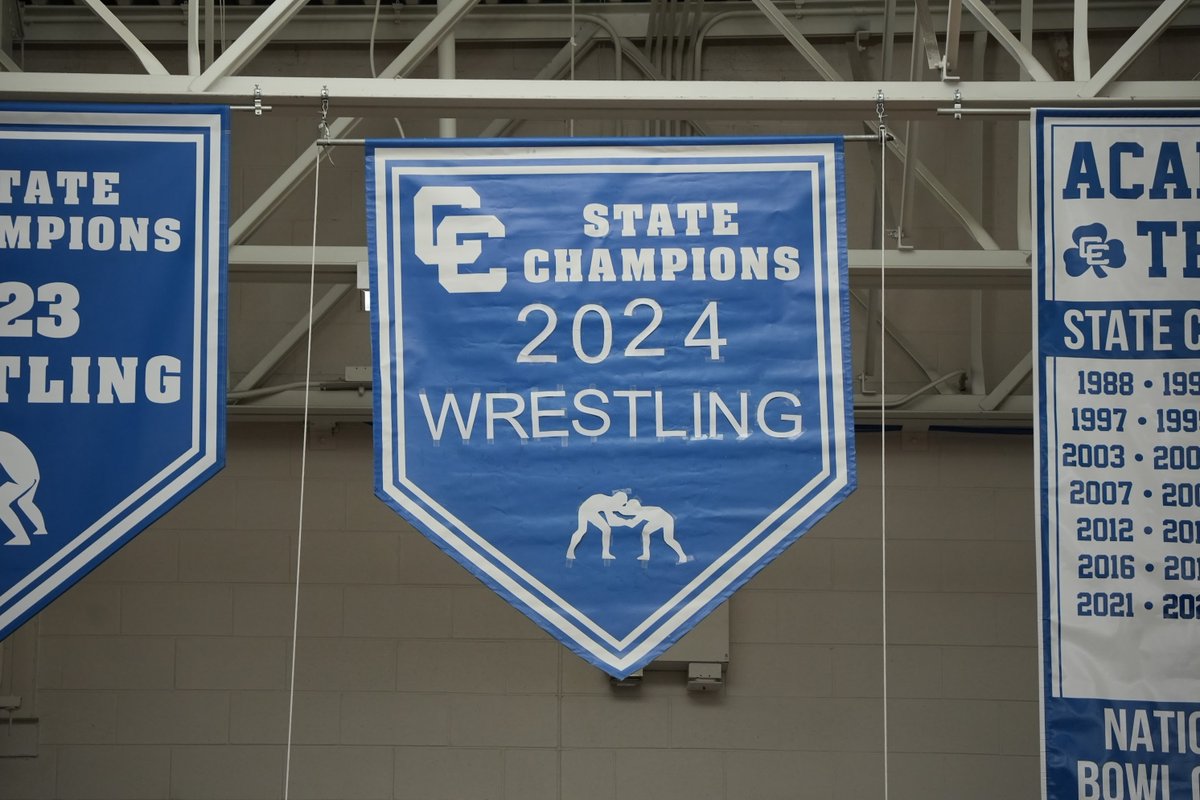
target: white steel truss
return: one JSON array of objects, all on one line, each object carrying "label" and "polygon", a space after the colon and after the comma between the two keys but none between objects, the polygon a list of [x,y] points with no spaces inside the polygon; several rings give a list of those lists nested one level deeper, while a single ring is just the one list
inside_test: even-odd
[{"label": "white steel truss", "polygon": [[[887,405],[889,418],[911,424],[1028,425],[1031,400],[1018,390],[1028,379],[1030,358],[990,371],[1004,378],[989,386],[984,359],[986,289],[1026,289],[1031,281],[1028,249],[1003,249],[980,220],[979,203],[956,197],[939,176],[915,157],[916,121],[944,115],[985,120],[1019,116],[1036,107],[1200,106],[1200,84],[1194,80],[1120,80],[1129,67],[1163,32],[1200,26],[1200,8],[1186,0],[1077,0],[1034,2],[814,0],[798,3],[763,0],[670,0],[476,6],[479,0],[384,5],[376,41],[407,43],[377,79],[338,74],[304,77],[253,73],[255,56],[274,43],[364,44],[373,24],[371,7],[344,5],[306,6],[306,0],[274,0],[267,5],[230,7],[227,12],[232,42],[217,55],[213,4],[192,0],[184,7],[111,5],[98,0],[78,0],[83,6],[29,5],[0,0],[0,96],[8,100],[215,103],[238,105],[257,100],[275,107],[315,110],[326,96],[340,115],[329,124],[328,137],[346,137],[364,116],[391,116],[399,107],[406,116],[492,118],[485,135],[505,135],[526,119],[646,119],[667,133],[684,131],[678,119],[703,136],[717,120],[840,120],[878,134],[875,103],[882,95],[890,120],[911,122],[912,141],[891,140],[889,150],[902,167],[905,187],[897,216],[897,238],[911,223],[916,180],[960,223],[980,250],[895,250],[889,255],[890,285],[905,289],[969,289],[971,354],[960,372],[940,376],[899,330],[887,333],[931,381],[909,397],[861,396],[860,419]],[[321,149],[314,141],[231,224],[231,277],[238,282],[298,281],[313,254],[307,246],[244,244],[309,174]],[[532,80],[431,79],[409,77],[439,46],[450,40],[463,44],[510,42],[567,42]],[[702,80],[705,40],[748,41],[781,36],[822,80],[739,81]],[[20,48],[111,40],[115,36],[135,56],[144,73],[124,75],[22,71]],[[236,385],[247,396],[231,409],[236,416],[294,416],[302,404],[304,388],[262,394],[260,387],[307,326],[296,325],[274,344]],[[320,279],[334,283],[313,316],[324,316],[349,295],[366,252],[360,247],[321,247],[315,254]],[[851,250],[851,278],[872,330],[877,330],[878,250]],[[882,45],[882,70],[872,75],[852,56],[856,80],[847,80],[819,49],[833,40],[861,50],[869,40]],[[311,391],[315,413],[341,417],[369,416],[370,396],[360,385],[357,392]],[[990,36],[1027,80],[980,80],[983,46]],[[614,57],[613,80],[560,80],[577,61],[609,47]],[[1093,72],[1089,35],[1117,32],[1129,38]],[[915,40],[908,80],[896,80],[892,54],[896,39]],[[1058,36],[1070,57],[1048,66],[1033,45],[1036,37]],[[972,80],[958,80],[960,40],[969,33],[975,46]],[[169,75],[162,48],[186,47],[186,70]],[[1029,223],[1018,214],[1017,240],[1025,247]],[[863,389],[874,374],[874,363],[865,364]],[[444,77],[453,76],[453,65],[441,60]],[[1026,161],[1015,166],[1018,178],[1028,171]]]}]

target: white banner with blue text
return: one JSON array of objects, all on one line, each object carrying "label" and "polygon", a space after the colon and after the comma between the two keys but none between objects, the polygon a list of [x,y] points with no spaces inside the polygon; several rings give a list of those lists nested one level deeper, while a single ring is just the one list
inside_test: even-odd
[{"label": "white banner with blue text", "polygon": [[1033,116],[1036,247],[1034,264],[1036,413],[1043,732],[1044,797],[1054,800],[1200,800],[1200,201],[1200,111],[1036,110]]}]

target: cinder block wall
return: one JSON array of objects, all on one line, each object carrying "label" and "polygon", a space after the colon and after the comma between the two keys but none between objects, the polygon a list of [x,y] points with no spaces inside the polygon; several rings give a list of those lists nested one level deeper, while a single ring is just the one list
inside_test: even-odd
[{"label": "cinder block wall", "polygon": [[[576,658],[467,574],[372,496],[371,430],[362,423],[341,425],[310,454],[303,549],[291,796],[300,800],[652,800],[854,800],[882,796],[881,436],[858,435],[860,489],[731,600],[731,660],[723,692],[690,694],[680,673],[650,673],[638,691],[613,690],[605,675]],[[281,796],[286,742],[301,429],[290,423],[232,424],[227,469],[37,617],[37,758],[0,758],[0,800],[262,800]],[[890,795],[898,800],[1013,800],[1037,797],[1037,669],[1031,439],[1025,436],[931,433],[924,437],[887,436]]]}]

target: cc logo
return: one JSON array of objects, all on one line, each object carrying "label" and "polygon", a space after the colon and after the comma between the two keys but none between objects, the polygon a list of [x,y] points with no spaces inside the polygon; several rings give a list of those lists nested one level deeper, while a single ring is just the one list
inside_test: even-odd
[{"label": "cc logo", "polygon": [[434,211],[438,207],[451,206],[463,209],[479,209],[481,201],[477,191],[468,187],[425,186],[415,194],[415,253],[424,263],[438,268],[438,281],[449,293],[488,293],[501,291],[507,282],[507,271],[502,267],[494,267],[483,273],[460,273],[459,268],[474,264],[481,256],[482,244],[479,238],[462,238],[468,236],[482,234],[490,238],[504,238],[505,227],[498,218],[492,215],[470,214],[445,215],[436,224]]}]

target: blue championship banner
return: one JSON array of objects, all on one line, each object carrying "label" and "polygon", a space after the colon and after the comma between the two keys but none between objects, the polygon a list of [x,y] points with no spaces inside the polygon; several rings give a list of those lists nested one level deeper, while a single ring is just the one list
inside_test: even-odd
[{"label": "blue championship banner", "polygon": [[841,140],[634,140],[373,142],[367,148],[367,200],[375,349],[377,494],[449,554],[580,656],[617,677],[639,670],[782,551],[854,488]]},{"label": "blue championship banner", "polygon": [[1035,282],[1039,559],[1045,795],[1049,800],[1200,800],[1200,202],[1200,113],[1184,111],[1038,111],[1034,115],[1037,244]]},{"label": "blue championship banner", "polygon": [[223,466],[225,359],[224,319],[227,111],[210,107],[0,105],[0,640],[74,583]]}]

